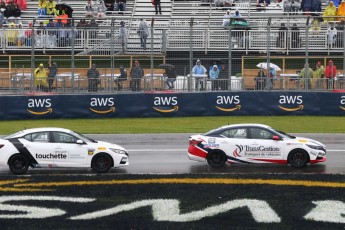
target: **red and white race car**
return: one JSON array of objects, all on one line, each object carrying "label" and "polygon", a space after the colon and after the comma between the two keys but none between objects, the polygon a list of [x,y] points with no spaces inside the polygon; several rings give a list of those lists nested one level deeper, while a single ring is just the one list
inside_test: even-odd
[{"label": "red and white race car", "polygon": [[214,168],[219,168],[225,165],[226,162],[231,163],[268,163],[289,164],[297,168],[305,167],[307,163],[316,163],[326,161],[326,146],[315,140],[300,137],[296,137],[274,129],[266,125],[258,124],[237,124],[224,126],[210,131],[204,134],[194,135],[189,138],[189,142],[188,155],[191,160],[200,161],[207,161],[209,165]]}]

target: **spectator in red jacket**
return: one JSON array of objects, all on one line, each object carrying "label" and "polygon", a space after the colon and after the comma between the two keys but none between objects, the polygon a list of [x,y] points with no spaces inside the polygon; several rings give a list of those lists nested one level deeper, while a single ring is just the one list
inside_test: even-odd
[{"label": "spectator in red jacket", "polygon": [[331,59],[328,63],[328,64],[325,70],[325,75],[326,79],[327,89],[334,89],[334,79],[336,75],[336,66],[334,65],[332,60]]}]

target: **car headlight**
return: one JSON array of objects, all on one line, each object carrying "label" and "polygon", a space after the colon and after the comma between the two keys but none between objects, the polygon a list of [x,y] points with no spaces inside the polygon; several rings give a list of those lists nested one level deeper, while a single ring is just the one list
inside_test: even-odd
[{"label": "car headlight", "polygon": [[308,147],[316,150],[320,150],[325,151],[323,147],[321,146],[316,145],[312,145],[306,144],[307,147],[308,145]]},{"label": "car headlight", "polygon": [[110,148],[110,150],[117,154],[120,154],[127,155],[126,151],[118,149]]}]

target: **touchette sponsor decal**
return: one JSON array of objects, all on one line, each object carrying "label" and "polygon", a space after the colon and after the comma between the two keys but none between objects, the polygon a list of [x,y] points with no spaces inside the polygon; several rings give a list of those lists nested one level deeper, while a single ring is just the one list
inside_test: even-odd
[{"label": "touchette sponsor decal", "polygon": [[153,109],[161,113],[166,113],[177,112],[179,109],[178,102],[178,98],[175,96],[169,96],[167,97],[154,97],[153,105],[154,103]]},{"label": "touchette sponsor decal", "polygon": [[116,111],[114,100],[114,98],[112,97],[102,97],[100,98],[91,98],[90,104],[90,108],[89,109],[93,112],[99,114],[107,114],[112,113]]},{"label": "touchette sponsor decal", "polygon": [[28,99],[28,106],[27,111],[32,114],[35,115],[45,115],[53,112],[52,103],[50,98],[32,98]]},{"label": "touchette sponsor decal", "polygon": [[345,111],[345,96],[341,96],[340,102],[341,106],[339,106],[341,109]]},{"label": "touchette sponsor decal", "polygon": [[230,96],[217,96],[216,100],[216,104],[218,105],[215,106],[218,110],[226,112],[231,112],[242,109],[241,108],[240,101],[240,96],[238,95],[234,95]]},{"label": "touchette sponsor decal", "polygon": [[279,103],[278,107],[282,110],[290,112],[292,112],[305,109],[304,108],[303,101],[303,96],[299,95],[289,96],[285,95],[281,95],[279,98]]}]

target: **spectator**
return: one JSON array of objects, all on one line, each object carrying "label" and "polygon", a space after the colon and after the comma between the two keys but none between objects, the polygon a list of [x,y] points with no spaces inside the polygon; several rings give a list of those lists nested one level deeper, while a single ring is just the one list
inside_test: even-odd
[{"label": "spectator", "polygon": [[276,43],[276,47],[282,48],[286,48],[286,42],[287,30],[288,30],[286,26],[285,27],[285,23],[281,23],[281,25],[279,29],[278,35]]},{"label": "spectator", "polygon": [[48,88],[49,92],[51,92],[53,88],[54,80],[55,80],[58,73],[58,71],[57,66],[55,62],[51,63],[49,60],[48,65],[48,71],[49,69],[48,76]]},{"label": "spectator", "polygon": [[116,85],[117,83],[117,88],[118,90],[122,90],[123,87],[122,82],[127,80],[127,72],[125,68],[123,68],[125,67],[121,65],[119,69],[120,71],[120,76],[116,79],[115,80]]},{"label": "spectator", "polygon": [[228,71],[223,63],[222,65],[221,63],[221,68],[218,70],[220,70],[219,75],[219,85],[221,90],[228,90]]},{"label": "spectator", "polygon": [[77,23],[76,28],[77,26],[76,37],[79,38],[84,38],[84,39],[86,38],[86,34],[85,30],[88,26],[88,24],[85,19],[79,19],[81,20]]},{"label": "spectator", "polygon": [[230,10],[227,10],[226,14],[224,16],[223,22],[222,26],[225,27],[230,26],[230,21],[231,15],[230,14]]},{"label": "spectator", "polygon": [[326,7],[324,12],[323,17],[324,22],[328,23],[328,22],[336,20],[335,19],[335,18],[337,10],[333,2],[334,1],[330,1],[328,6]]},{"label": "spectator", "polygon": [[58,46],[60,47],[64,47],[69,46],[70,29],[68,28],[67,24],[62,24],[62,25],[58,30]]},{"label": "spectator", "polygon": [[301,9],[304,13],[305,12],[306,15],[309,15],[310,13],[310,12],[312,5],[312,0],[302,0],[301,3]]},{"label": "spectator", "polygon": [[200,86],[200,90],[203,90],[204,88],[204,81],[207,79],[202,79],[205,77],[203,76],[207,74],[207,69],[202,65],[200,60],[197,60],[196,65],[192,68],[192,72],[194,76],[196,81],[195,82],[195,89],[198,90],[199,90],[199,84]]},{"label": "spectator", "polygon": [[219,90],[219,80],[218,82],[219,74],[219,70],[217,65],[213,65],[213,67],[211,71],[209,73],[210,78],[212,85],[212,91]]},{"label": "spectator", "polygon": [[299,28],[298,28],[296,23],[294,23],[292,28],[291,29],[291,48],[300,48],[301,46],[301,41]]},{"label": "spectator", "polygon": [[337,19],[338,21],[342,21],[344,24],[345,18],[345,0],[342,0],[341,3],[338,8],[337,13],[338,18]]},{"label": "spectator", "polygon": [[170,66],[165,69],[165,71],[164,76],[167,77],[166,83],[168,87],[170,90],[174,88],[174,82],[176,81],[176,77],[175,68],[172,66]]},{"label": "spectator", "polygon": [[107,8],[106,7],[103,1],[101,0],[99,5],[98,8],[97,17],[98,19],[102,19],[106,17],[105,14]]},{"label": "spectator", "polygon": [[[308,64],[305,64],[304,68],[302,69],[300,73],[300,76],[302,79],[303,77],[302,82],[306,81],[303,79],[308,78],[308,88],[311,89],[311,80],[313,77],[313,71],[309,66]],[[306,68],[308,68],[308,72],[305,71],[307,71]]]},{"label": "spectator", "polygon": [[298,12],[301,6],[301,3],[299,1],[295,0],[284,0],[283,3],[283,11],[287,13],[294,12]]},{"label": "spectator", "polygon": [[327,37],[328,47],[330,48],[334,46],[336,42],[337,38],[337,29],[335,28],[333,23],[331,23],[331,24],[327,31]]},{"label": "spectator", "polygon": [[13,2],[15,1],[10,1],[6,6],[4,13],[4,16],[8,18],[13,17],[19,17],[21,16],[21,12],[17,5]]},{"label": "spectator", "polygon": [[15,25],[12,21],[9,25],[9,30],[8,28],[5,32],[5,36],[7,41],[7,45],[10,46],[15,46],[17,45],[18,31],[15,27]]},{"label": "spectator", "polygon": [[98,86],[100,85],[100,81],[99,76],[100,76],[99,72],[96,67],[96,64],[92,64],[92,67],[88,70],[87,74],[88,82],[88,92],[97,92],[98,90]]},{"label": "spectator", "polygon": [[56,5],[54,1],[55,0],[48,0],[46,8],[47,10],[47,15],[54,16],[55,14],[56,8],[55,10]]},{"label": "spectator", "polygon": [[123,11],[126,11],[126,0],[116,0],[115,8],[115,12],[116,11],[123,13]]},{"label": "spectator", "polygon": [[138,34],[140,38],[141,47],[145,50],[146,50],[146,43],[149,32],[148,27],[148,25],[145,19],[141,18],[140,21],[138,30]]},{"label": "spectator", "polygon": [[264,73],[264,69],[260,68],[260,69],[256,77],[255,78],[255,82],[256,82],[255,86],[255,90],[264,90],[266,86],[266,74]]},{"label": "spectator", "polygon": [[25,30],[25,45],[27,46],[31,46],[32,35],[33,33],[32,26],[32,22],[29,22],[28,24],[28,28],[29,29]]},{"label": "spectator", "polygon": [[105,0],[104,2],[106,7],[106,11],[114,11],[115,7],[114,9],[115,1],[116,0]]},{"label": "spectator", "polygon": [[90,23],[88,24],[88,28],[91,30],[89,34],[89,36],[91,39],[91,41],[96,39],[97,37],[98,29],[98,25],[95,19],[91,19]]},{"label": "spectator", "polygon": [[321,9],[322,5],[321,0],[313,0],[312,2],[310,11],[312,16],[320,16],[322,10]]},{"label": "spectator", "polygon": [[119,40],[121,44],[122,50],[122,51],[119,52],[121,53],[126,53],[127,49],[127,39],[128,41],[127,28],[125,26],[125,22],[123,21],[120,22],[119,35]]},{"label": "spectator", "polygon": [[38,17],[42,17],[42,16],[44,17],[47,13],[47,9],[46,11],[47,5],[47,4],[46,0],[39,0],[38,5]]},{"label": "spectator", "polygon": [[41,63],[38,68],[37,67],[34,71],[34,79],[35,85],[37,90],[41,90],[42,91],[47,92],[48,88],[47,77],[48,77],[45,68],[44,70],[44,65]]},{"label": "spectator", "polygon": [[[334,5],[337,9],[340,4],[341,0],[333,0]],[[326,4],[328,5],[330,1],[328,0],[328,2]]]},{"label": "spectator", "polygon": [[23,28],[22,27],[22,23],[19,23],[18,28],[18,35],[17,42],[18,46],[24,46],[25,44],[25,32]]},{"label": "spectator", "polygon": [[318,61],[313,71],[313,76],[315,80],[315,89],[319,90],[322,89],[323,89],[323,81],[325,70],[323,66],[322,66],[320,61]]},{"label": "spectator", "polygon": [[16,5],[18,5],[18,8],[22,11],[27,9],[27,5],[26,0],[16,0]]},{"label": "spectator", "polygon": [[162,14],[161,9],[161,1],[159,0],[152,0],[155,8],[155,14],[157,15],[159,12],[160,16]]},{"label": "spectator", "polygon": [[130,74],[130,86],[133,92],[134,91],[140,91],[141,89],[141,80],[144,75],[144,71],[140,66],[140,64],[138,60],[137,59],[134,63],[134,67],[132,67]]},{"label": "spectator", "polygon": [[5,0],[0,0],[0,6],[1,12],[4,12],[6,8],[6,5]]},{"label": "spectator", "polygon": [[321,21],[322,19],[318,17],[313,17],[310,28],[309,27],[309,32],[312,34],[319,34],[319,33],[321,29]]},{"label": "spectator", "polygon": [[334,65],[332,60],[331,59],[328,63],[328,64],[325,70],[326,85],[327,89],[334,89],[334,79],[336,76],[336,66]]},{"label": "spectator", "polygon": [[92,0],[87,0],[87,2],[85,8],[85,16],[88,17],[93,17],[95,12],[95,6]]}]

